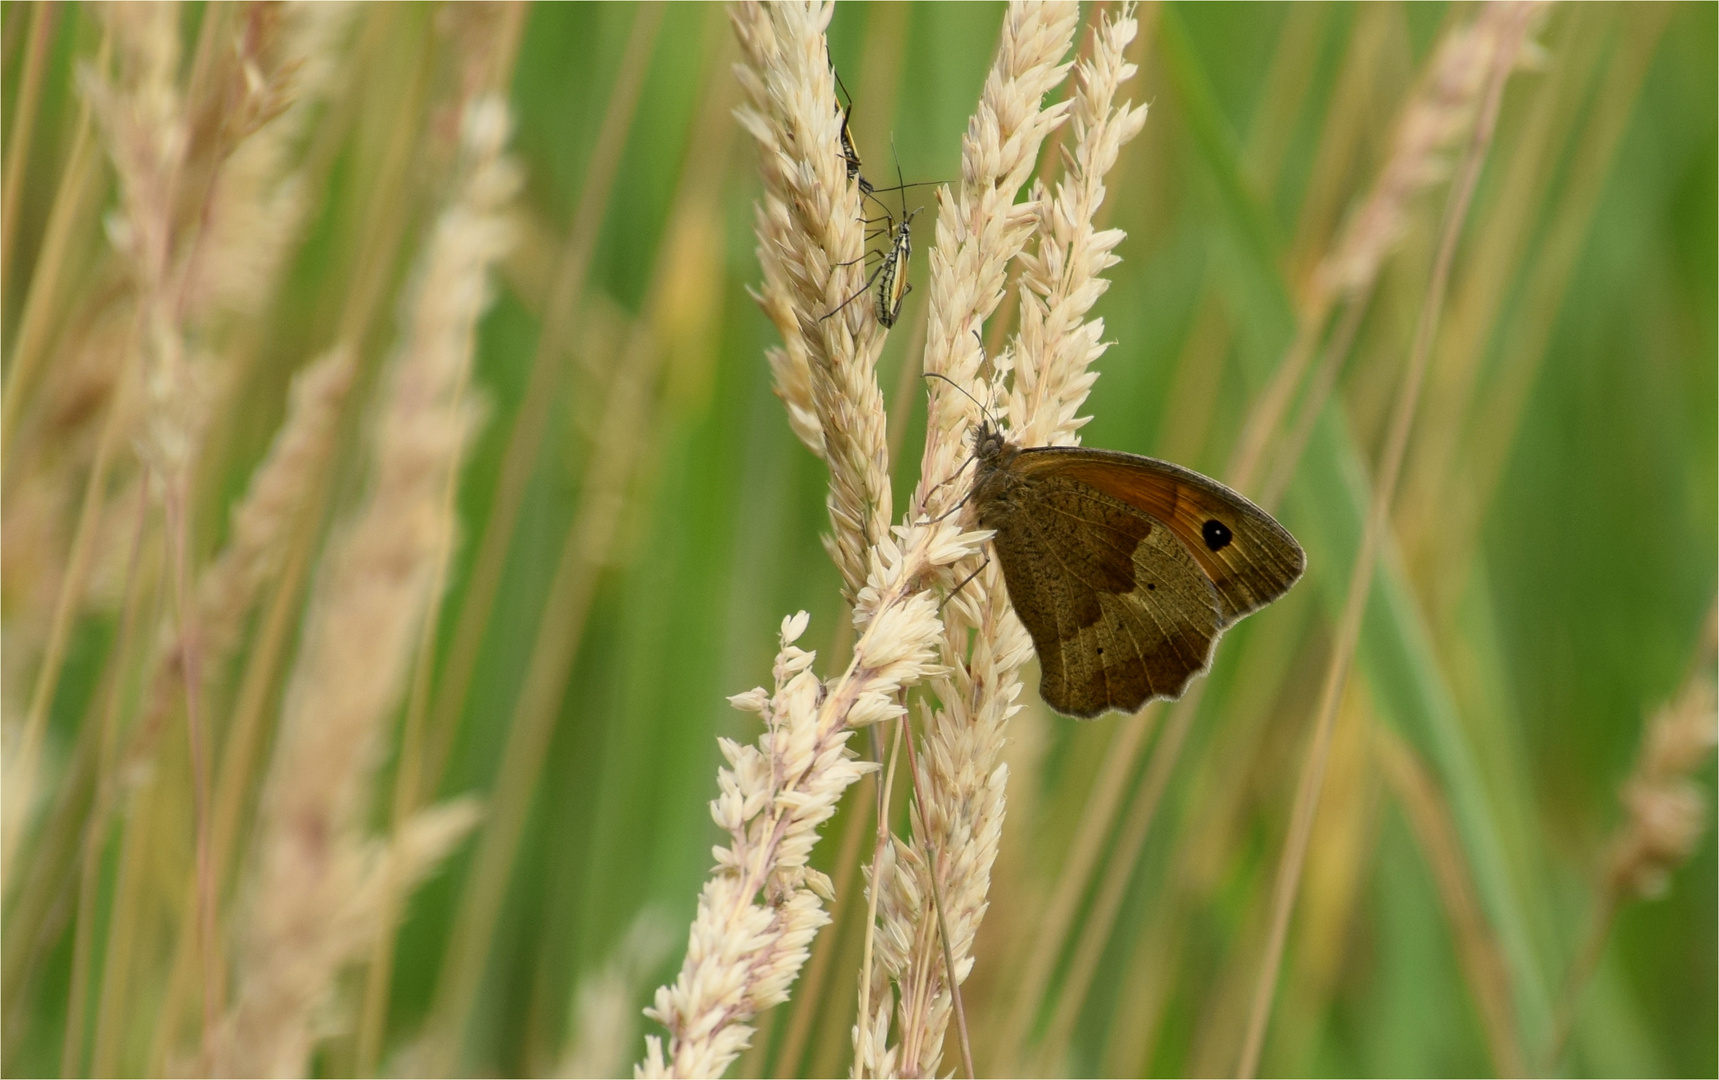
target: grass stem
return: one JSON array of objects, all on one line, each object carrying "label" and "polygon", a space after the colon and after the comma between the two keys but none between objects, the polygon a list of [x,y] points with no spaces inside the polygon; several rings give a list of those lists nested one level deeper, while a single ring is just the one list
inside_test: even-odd
[{"label": "grass stem", "polygon": [[1527,29],[1525,9],[1494,56],[1483,103],[1447,201],[1440,244],[1392,417],[1391,427],[1375,484],[1371,512],[1351,576],[1316,716],[1316,725],[1304,763],[1274,892],[1270,935],[1254,995],[1237,1072],[1239,1077],[1252,1078],[1257,1072],[1285,944],[1329,756],[1339,703],[1357,644],[1377,557],[1390,521],[1391,504],[1404,459],[1462,228],[1492,138],[1503,93]]}]

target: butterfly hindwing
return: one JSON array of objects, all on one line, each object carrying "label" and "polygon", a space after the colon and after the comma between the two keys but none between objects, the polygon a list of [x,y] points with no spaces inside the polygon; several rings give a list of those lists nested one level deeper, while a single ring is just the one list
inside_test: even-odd
[{"label": "butterfly hindwing", "polygon": [[979,506],[980,524],[996,530],[993,543],[1014,608],[1033,639],[1042,667],[1041,697],[1058,712],[1087,719],[1112,708],[1132,712],[1153,697],[1179,697],[1191,677],[1205,668],[1223,624],[1221,598],[1185,545],[1160,519],[1077,479],[1043,474],[1009,484],[1008,493]]}]

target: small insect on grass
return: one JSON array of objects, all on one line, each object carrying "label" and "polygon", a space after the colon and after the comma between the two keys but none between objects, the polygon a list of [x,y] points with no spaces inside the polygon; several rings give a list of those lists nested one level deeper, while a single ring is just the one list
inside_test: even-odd
[{"label": "small insect on grass", "polygon": [[[894,187],[878,189],[863,175],[863,163],[851,130],[851,119],[854,106],[854,99],[831,60],[830,69],[839,93],[834,105],[835,112],[840,116],[839,142],[841,155],[845,165],[848,180],[857,184],[863,198],[877,202],[884,212],[884,217],[863,219],[866,224],[890,220],[889,207],[875,196],[880,192],[886,193],[921,186],[936,186],[946,181],[899,183]],[[889,230],[878,230],[875,234],[882,234]],[[846,104],[841,100],[846,97]]]},{"label": "small insect on grass", "polygon": [[[899,225],[886,206],[881,220],[884,227],[869,235],[889,235],[888,249],[880,253],[882,260],[859,290],[825,315],[820,320],[830,318],[876,285],[875,312],[878,322],[887,328],[893,327],[899,317],[902,305],[912,286],[907,280],[907,271],[911,256],[911,221],[924,207],[907,212],[903,196],[901,217]],[[892,191],[902,192],[911,185],[899,183]],[[863,259],[879,253],[868,250]],[[900,170],[898,161],[897,168],[899,182]]]},{"label": "small insect on grass", "polygon": [[842,154],[846,167],[848,180],[857,183],[863,197],[872,197],[873,187],[862,173],[863,165],[852,136],[850,123],[853,106],[853,96],[842,81],[832,59],[830,63],[831,71],[841,95],[847,97],[847,105],[843,105],[839,96],[836,103],[836,111],[842,116],[839,135]]}]

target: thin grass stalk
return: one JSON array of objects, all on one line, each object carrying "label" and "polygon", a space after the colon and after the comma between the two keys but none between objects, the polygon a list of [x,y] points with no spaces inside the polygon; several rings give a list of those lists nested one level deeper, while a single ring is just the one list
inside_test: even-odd
[{"label": "thin grass stalk", "polygon": [[1408,818],[1437,885],[1481,1023],[1494,1071],[1500,1077],[1526,1076],[1527,1072],[1507,976],[1500,949],[1477,900],[1457,833],[1441,791],[1411,746],[1387,725],[1375,721],[1369,724],[1372,756],[1383,768],[1384,776]]},{"label": "thin grass stalk", "polygon": [[460,1057],[513,866],[574,661],[582,641],[600,570],[608,563],[627,493],[651,419],[651,403],[660,355],[641,326],[624,354],[605,403],[603,426],[581,488],[580,506],[567,532],[545,598],[524,680],[513,710],[498,769],[493,804],[464,885],[432,1007],[432,1073],[452,1076],[462,1068]]},{"label": "thin grass stalk", "polygon": [[10,259],[16,235],[17,213],[31,148],[33,131],[38,112],[42,76],[48,61],[57,12],[56,4],[39,2],[32,6],[24,66],[17,92],[17,102],[9,119],[10,137],[6,144],[7,160],[0,195],[0,278],[9,280]]},{"label": "thin grass stalk", "polygon": [[[658,339],[674,314],[672,283],[678,260],[667,256],[657,259],[645,301],[646,314],[634,324],[606,392],[600,423],[580,487],[580,502],[564,539],[541,612],[523,684],[513,709],[496,777],[492,810],[482,832],[472,870],[466,879],[432,1006],[436,1032],[429,1049],[432,1070],[443,1075],[458,1070],[465,1032],[468,1028],[536,788],[581,644],[601,572],[611,561],[630,492],[650,461],[650,433],[657,423],[657,386],[665,351]],[[721,92],[707,96],[664,234],[664,252],[673,252],[680,238],[710,216],[731,138],[720,118],[731,102]]]},{"label": "thin grass stalk", "polygon": [[1202,681],[1171,706],[1140,787],[1115,842],[1104,879],[1082,924],[1079,938],[1044,1037],[1039,1061],[1048,1068],[1061,1060],[1095,976],[1161,802],[1199,708],[1206,684]]},{"label": "thin grass stalk", "polygon": [[[877,806],[876,838],[868,875],[868,884],[880,881],[882,855],[890,841],[890,819],[894,776],[907,722],[905,716],[896,721],[884,782],[881,786]],[[858,1008],[853,1039],[857,1045],[860,1037],[858,1026],[871,1016],[871,992],[875,981],[874,954],[878,889],[873,883],[867,890],[867,914],[863,941]],[[857,1080],[864,1076],[861,1059],[856,1054],[852,1076]]]},{"label": "thin grass stalk", "polygon": [[44,961],[60,941],[71,912],[68,901],[76,885],[80,842],[95,789],[100,727],[99,716],[110,678],[105,667],[95,690],[77,722],[77,735],[54,793],[54,801],[28,851],[30,874],[5,911],[3,992],[0,1037],[0,1064],[4,1064],[22,1040],[12,1037],[25,1018],[30,989]]},{"label": "thin grass stalk", "polygon": [[543,304],[543,317],[525,390],[505,448],[495,490],[460,603],[427,730],[421,790],[432,794],[438,789],[466,707],[481,648],[512,545],[530,476],[537,466],[575,320],[582,305],[590,264],[649,67],[649,62],[665,10],[661,3],[642,3],[638,8],[619,64],[565,240],[559,252]]},{"label": "thin grass stalk", "polygon": [[1348,298],[1310,379],[1292,427],[1282,435],[1282,440],[1274,451],[1271,467],[1259,489],[1259,505],[1274,513],[1290,483],[1320,415],[1335,391],[1338,377],[1354,344],[1370,295],[1366,294]]},{"label": "thin grass stalk", "polygon": [[[806,1072],[802,1062],[811,1039],[813,1028],[825,1008],[835,1004],[835,999],[825,991],[838,951],[849,937],[855,884],[863,872],[861,848],[868,830],[859,818],[859,807],[867,803],[879,804],[883,794],[874,774],[858,782],[864,786],[856,795],[852,819],[844,823],[841,846],[834,860],[835,873],[833,889],[836,900],[832,912],[833,932],[817,937],[788,1022],[788,1029],[773,1063],[776,1076]],[[739,1070],[745,1075],[762,1075],[762,1068],[749,1069],[744,1059]],[[768,1039],[754,1045],[753,1051],[763,1049]],[[874,759],[882,759],[882,754],[873,754]]]},{"label": "thin grass stalk", "polygon": [[80,718],[77,737],[56,788],[54,803],[30,852],[31,879],[6,908],[4,990],[3,1038],[0,1042],[0,1063],[9,1069],[29,1016],[30,993],[43,966],[60,943],[73,913],[70,901],[77,887],[82,835],[94,799],[99,752],[100,714],[113,680],[111,668],[104,668]]},{"label": "thin grass stalk", "polygon": [[137,512],[127,570],[120,628],[113,649],[103,709],[93,804],[84,829],[70,987],[61,1056],[61,1075],[70,1077],[82,1072],[89,979],[95,934],[97,892],[102,855],[108,838],[108,823],[118,781],[116,773],[121,713],[142,600],[140,565],[148,522],[149,496],[148,484],[139,484]]},{"label": "thin grass stalk", "polygon": [[1490,60],[1482,106],[1450,192],[1440,244],[1394,411],[1374,490],[1373,503],[1349,585],[1318,710],[1315,730],[1307,753],[1275,889],[1270,937],[1255,994],[1238,1069],[1240,1077],[1256,1075],[1292,911],[1329,753],[1338,704],[1358,639],[1377,556],[1390,522],[1391,505],[1401,471],[1426,366],[1436,334],[1456,248],[1493,133],[1506,82],[1536,10],[1532,3],[1509,8],[1509,17],[1499,28],[1499,40]]},{"label": "thin grass stalk", "polygon": [[48,712],[58,687],[72,625],[83,598],[103,507],[106,481],[129,411],[130,385],[134,377],[136,350],[128,347],[121,362],[119,374],[85,484],[77,522],[57,596],[44,654],[39,665],[17,750],[7,756],[4,817],[0,863],[8,882],[23,880],[15,862],[25,825],[33,815],[37,775]]},{"label": "thin grass stalk", "polygon": [[[46,224],[40,252],[29,279],[29,286],[8,360],[4,389],[0,396],[0,483],[12,483],[15,439],[40,363],[46,355],[46,348],[68,256],[72,253],[74,229],[85,224],[94,213],[86,204],[94,198],[99,169],[91,105],[87,97],[82,102],[69,153]],[[104,72],[111,63],[111,35],[105,31],[92,66]]]},{"label": "thin grass stalk", "polygon": [[212,1068],[214,1051],[212,1042],[222,990],[222,963],[216,935],[217,896],[211,850],[209,811],[210,804],[209,745],[201,712],[201,668],[197,611],[190,584],[188,485],[183,471],[164,477],[164,523],[173,565],[172,582],[185,677],[187,730],[192,776],[192,807],[195,836],[195,910],[203,979],[203,1019],[200,1070],[207,1075]]},{"label": "thin grass stalk", "polygon": [[[127,898],[137,898],[147,891],[149,835],[159,823],[162,785],[156,777],[149,777],[128,793],[129,807],[120,815],[122,822],[119,859],[103,953],[90,1076],[119,1076],[131,1019],[137,945],[145,929],[146,908],[143,902],[121,903]],[[160,573],[164,580],[169,570],[164,564]]]},{"label": "thin grass stalk", "polygon": [[[298,616],[303,583],[311,562],[310,546],[321,516],[307,513],[289,546],[289,556],[273,596],[256,630],[230,719],[212,815],[211,844],[215,874],[226,884],[240,832],[243,804],[252,792],[252,781],[264,735],[265,710],[275,686],[275,676]],[[188,904],[181,916],[181,924],[150,1051],[150,1073],[165,1074],[177,1035],[177,1021],[184,995],[190,992],[196,955],[195,908]],[[124,886],[116,886],[116,911],[128,897]]]},{"label": "thin grass stalk", "polygon": [[[930,857],[928,878],[933,889],[932,900],[936,921],[936,935],[940,943],[946,972],[958,971],[951,941],[946,902],[941,884],[942,872],[936,848],[931,848],[928,853]],[[971,1045],[962,996],[959,985],[951,985],[951,995],[958,1033],[964,1073],[969,1080],[974,1080],[975,1074]],[[907,741],[908,764],[913,783],[916,806],[923,806],[923,789],[920,769],[913,748],[913,741],[910,737]],[[922,820],[926,813],[920,808],[918,815]]]},{"label": "thin grass stalk", "polygon": [[907,346],[902,355],[901,365],[889,400],[887,430],[888,459],[894,468],[899,468],[901,460],[900,450],[911,415],[914,392],[924,386],[922,366],[924,357],[928,320],[922,309],[912,321]]},{"label": "thin grass stalk", "polygon": [[[315,507],[354,372],[350,351],[338,347],[307,367],[294,381],[288,413],[273,446],[257,469],[244,499],[234,512],[234,541],[202,576],[201,604],[213,625],[217,653],[230,650],[237,619],[253,594],[274,576],[278,591],[260,621],[253,643],[253,655],[277,656],[297,610],[298,586],[307,566],[306,543],[321,521]],[[251,777],[262,742],[264,698],[272,687],[272,666],[247,664],[231,714],[211,806],[210,873],[219,889],[228,879]],[[190,976],[191,943],[195,940],[195,909],[188,907],[181,922],[179,941],[169,975],[163,1017],[176,1016],[176,1002]],[[157,1044],[163,1056],[174,1025],[162,1022]],[[156,696],[156,715],[141,722],[160,724],[167,704]],[[280,557],[287,561],[278,571],[270,564]]]},{"label": "thin grass stalk", "polygon": [[1066,860],[1058,870],[1052,895],[1042,914],[1004,1022],[994,1036],[1000,1040],[996,1060],[1010,1067],[1019,1060],[1021,1047],[1029,1041],[1056,963],[1079,910],[1129,784],[1136,774],[1140,756],[1153,731],[1158,730],[1162,707],[1150,707],[1117,727],[1085,804]]}]

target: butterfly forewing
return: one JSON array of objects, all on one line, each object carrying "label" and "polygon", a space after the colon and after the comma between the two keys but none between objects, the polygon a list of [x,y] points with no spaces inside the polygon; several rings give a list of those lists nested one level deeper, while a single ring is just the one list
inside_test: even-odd
[{"label": "butterfly forewing", "polygon": [[996,530],[993,544],[1014,607],[1034,642],[1042,667],[1041,695],[1051,707],[1066,715],[1089,718],[1111,709],[1134,711],[1153,697],[1179,697],[1191,677],[1207,667],[1212,647],[1222,627],[1219,597],[1194,558],[1162,522],[1077,480],[1047,475],[1015,478],[1005,495],[980,501],[979,524]]},{"label": "butterfly forewing", "polygon": [[1120,452],[1085,448],[1050,447],[1021,450],[1014,466],[1024,475],[1055,475],[1080,481],[1164,522],[1185,545],[1219,592],[1225,626],[1277,599],[1298,579],[1305,567],[1305,556],[1297,542],[1271,516],[1235,491],[1197,472],[1164,461]]},{"label": "butterfly forewing", "polygon": [[1216,640],[1228,625],[1282,595],[1301,574],[1306,560],[1297,542],[1265,512],[1224,486],[1180,466],[1134,455],[1075,447],[1017,449],[986,424],[975,439],[977,464],[970,501],[980,526],[994,530],[993,545],[1012,604],[1035,644],[1042,668],[1041,697],[1059,713],[1090,718],[1112,708],[1132,712],[1154,697],[1179,698],[1191,678],[1207,668]]}]

